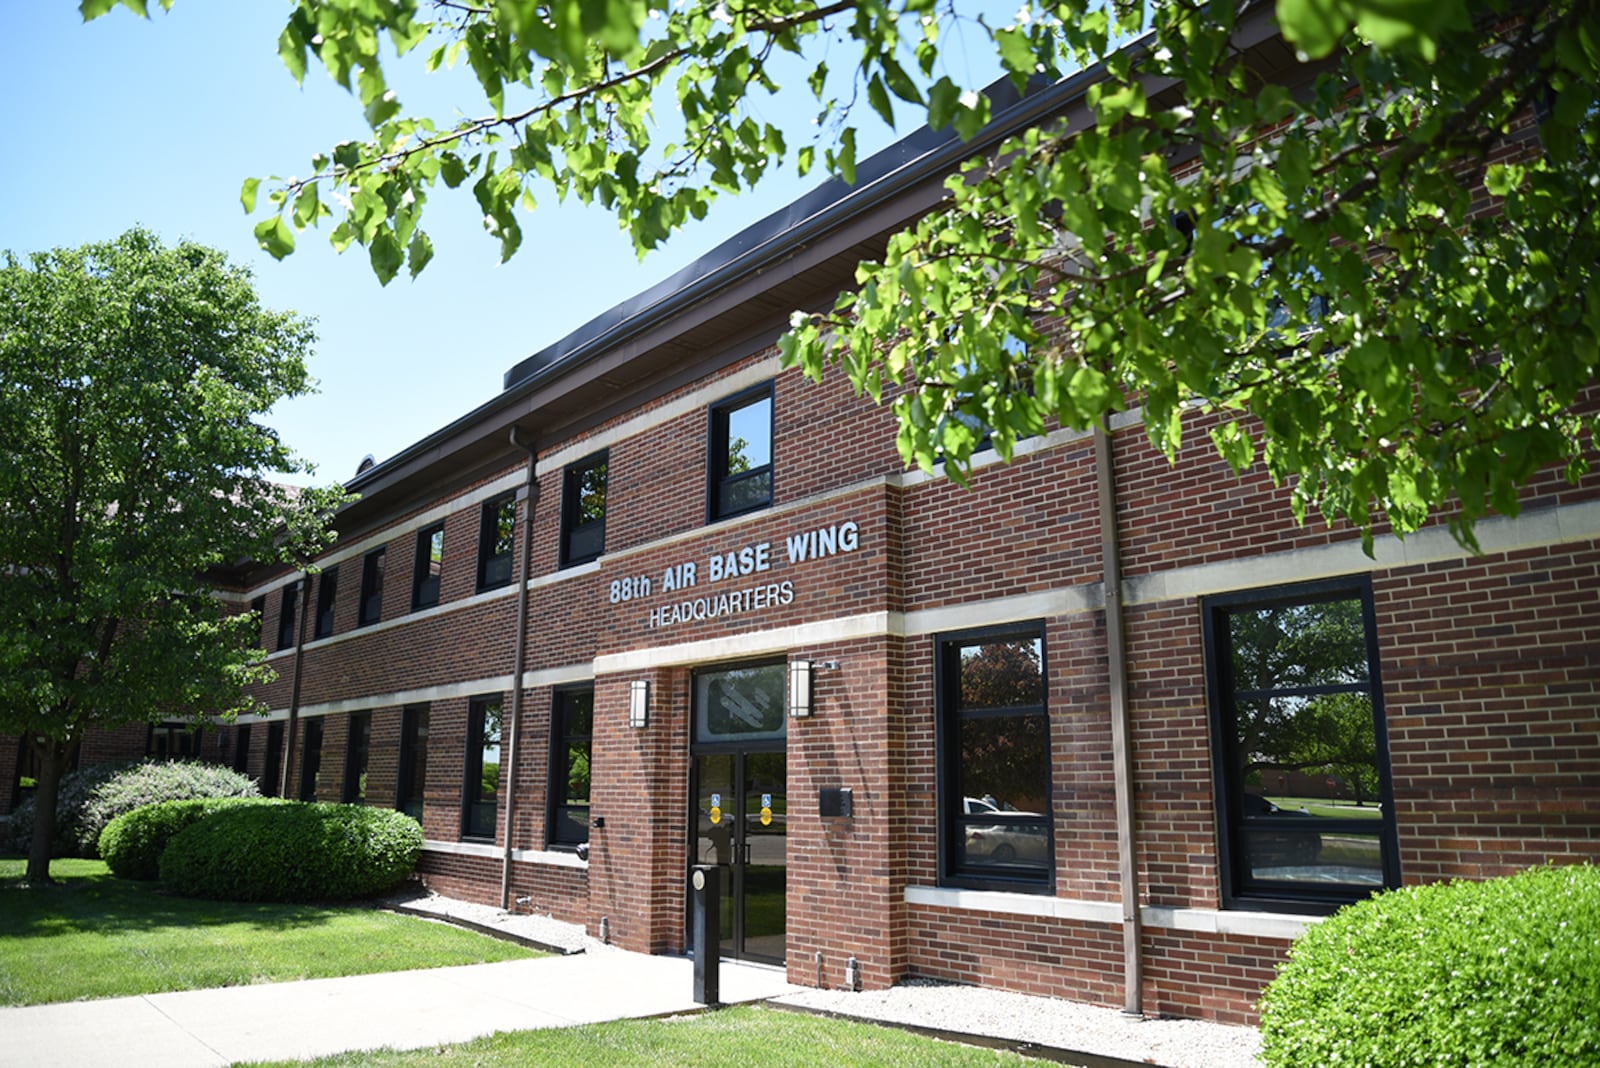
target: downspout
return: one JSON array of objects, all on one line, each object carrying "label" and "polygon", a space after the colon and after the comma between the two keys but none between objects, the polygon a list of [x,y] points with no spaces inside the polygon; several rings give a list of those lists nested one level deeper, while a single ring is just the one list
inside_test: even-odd
[{"label": "downspout", "polygon": [[1127,695],[1127,674],[1115,478],[1108,422],[1097,424],[1094,435],[1102,545],[1104,605],[1106,623],[1118,862],[1121,895],[1125,985],[1124,1014],[1142,1016],[1142,972],[1140,907],[1135,835],[1134,793],[1131,731]]},{"label": "downspout", "polygon": [[505,748],[505,765],[506,815],[501,883],[500,908],[509,910],[516,792],[515,760],[523,710],[523,676],[525,672],[533,521],[539,490],[536,474],[537,448],[523,439],[519,427],[512,425],[509,435],[510,443],[528,453],[527,480],[517,493],[517,500],[524,503],[520,547],[520,567],[517,571],[518,588],[510,723]]},{"label": "downspout", "polygon": [[296,582],[299,605],[298,610],[288,724],[279,773],[278,798],[288,798],[289,777],[294,755],[301,690],[304,633],[310,600],[310,572],[303,572],[302,578]]}]

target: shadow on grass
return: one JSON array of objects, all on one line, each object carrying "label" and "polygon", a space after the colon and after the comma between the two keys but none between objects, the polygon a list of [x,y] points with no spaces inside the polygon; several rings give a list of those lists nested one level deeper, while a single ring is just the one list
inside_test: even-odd
[{"label": "shadow on grass", "polygon": [[281,931],[325,925],[346,910],[335,906],[264,903],[224,902],[179,897],[163,893],[157,883],[114,878],[100,861],[54,859],[50,872],[58,885],[23,888],[21,878],[27,862],[20,858],[0,856],[0,938],[44,938],[59,934],[116,930],[155,931],[163,929],[245,924],[262,931]]}]

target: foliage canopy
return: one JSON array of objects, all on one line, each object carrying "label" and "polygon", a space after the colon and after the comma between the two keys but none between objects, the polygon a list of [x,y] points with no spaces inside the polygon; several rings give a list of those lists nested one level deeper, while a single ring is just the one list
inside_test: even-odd
[{"label": "foliage canopy", "polygon": [[[855,180],[856,107],[973,136],[990,118],[990,98],[951,73],[952,41],[985,43],[1019,88],[1092,72],[1067,118],[1025,131],[950,181],[947,205],[897,237],[830,312],[797,314],[782,351],[812,376],[837,363],[860,391],[895,405],[904,460],[964,480],[972,453],[987,441],[1008,459],[1018,440],[1056,423],[1079,428],[1136,405],[1155,444],[1174,454],[1186,423],[1200,422],[1236,471],[1258,464],[1291,487],[1294,512],[1346,518],[1370,541],[1374,527],[1410,532],[1443,510],[1463,543],[1490,509],[1515,515],[1521,488],[1539,469],[1562,464],[1573,479],[1587,472],[1600,341],[1600,184],[1595,181],[1600,93],[1600,9],[1594,0],[1326,0],[1126,2],[1029,0],[1005,15],[954,0],[779,0],[674,5],[666,0],[431,2],[427,0],[297,0],[277,45],[297,80],[317,63],[360,99],[370,131],[315,157],[310,178],[270,182],[257,238],[272,255],[288,255],[299,232],[333,216],[332,243],[364,246],[381,281],[426,267],[433,249],[421,220],[437,188],[471,190],[506,258],[517,252],[536,189],[605,205],[643,251],[784,162]],[[454,120],[407,116],[385,71],[416,53],[429,71],[465,66],[482,106]],[[806,85],[819,119],[806,143],[759,116],[782,79]],[[1261,51],[1275,19],[1295,53]],[[81,0],[85,18],[109,11],[119,0]],[[259,178],[243,187],[246,211],[258,208]]]}]

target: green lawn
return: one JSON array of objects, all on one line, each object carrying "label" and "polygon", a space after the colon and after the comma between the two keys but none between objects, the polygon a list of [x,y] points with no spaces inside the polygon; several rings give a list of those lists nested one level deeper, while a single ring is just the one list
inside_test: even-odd
[{"label": "green lawn", "polygon": [[0,858],[0,1007],[486,962],[540,955],[519,946],[440,924],[365,908],[214,902],[163,895],[154,884],[115,879],[101,861],[55,860],[51,873],[63,886],[24,891],[17,886],[26,864],[21,858]]},{"label": "green lawn", "polygon": [[469,1068],[486,1065],[635,1068],[639,1066],[760,1066],[764,1068],[813,1068],[820,1065],[849,1065],[853,1068],[962,1068],[966,1066],[1031,1065],[1043,1063],[1010,1052],[948,1043],[890,1028],[757,1007],[738,1007],[684,1017],[619,1022],[562,1029],[502,1033],[465,1043],[407,1052],[361,1052],[304,1062],[262,1062],[261,1068],[386,1068]]}]

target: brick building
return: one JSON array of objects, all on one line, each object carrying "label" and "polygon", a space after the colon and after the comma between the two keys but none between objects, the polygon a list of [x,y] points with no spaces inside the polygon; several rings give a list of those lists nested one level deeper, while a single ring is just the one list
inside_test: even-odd
[{"label": "brick building", "polygon": [[260,692],[271,714],[187,740],[140,728],[85,744],[84,761],[165,744],[231,762],[291,796],[402,807],[424,826],[424,879],[442,893],[556,915],[634,950],[674,954],[686,948],[686,874],[693,863],[723,865],[725,954],[786,964],[793,982],[841,986],[852,958],[868,988],[922,975],[1223,1021],[1244,1021],[1292,937],[1319,916],[1382,887],[1600,858],[1600,481],[1536,480],[1520,518],[1484,521],[1475,558],[1435,526],[1364,555],[1354,532],[1290,522],[1286,493],[1259,474],[1236,480],[1197,425],[1174,466],[1151,447],[1134,410],[1101,435],[1059,430],[1024,443],[1010,465],[980,455],[969,490],[902,468],[889,412],[856,398],[839,375],[814,384],[781,367],[774,345],[792,309],[824,306],[893,231],[929,208],[954,163],[1047,113],[1081,106],[1082,79],[1021,99],[997,96],[995,124],[974,147],[925,130],[862,165],[856,187],[827,186],[748,230],[674,277],[511,368],[501,394],[348,483],[361,497],[338,516],[339,541],[314,574],[244,571],[226,597],[257,612],[277,681]]}]

